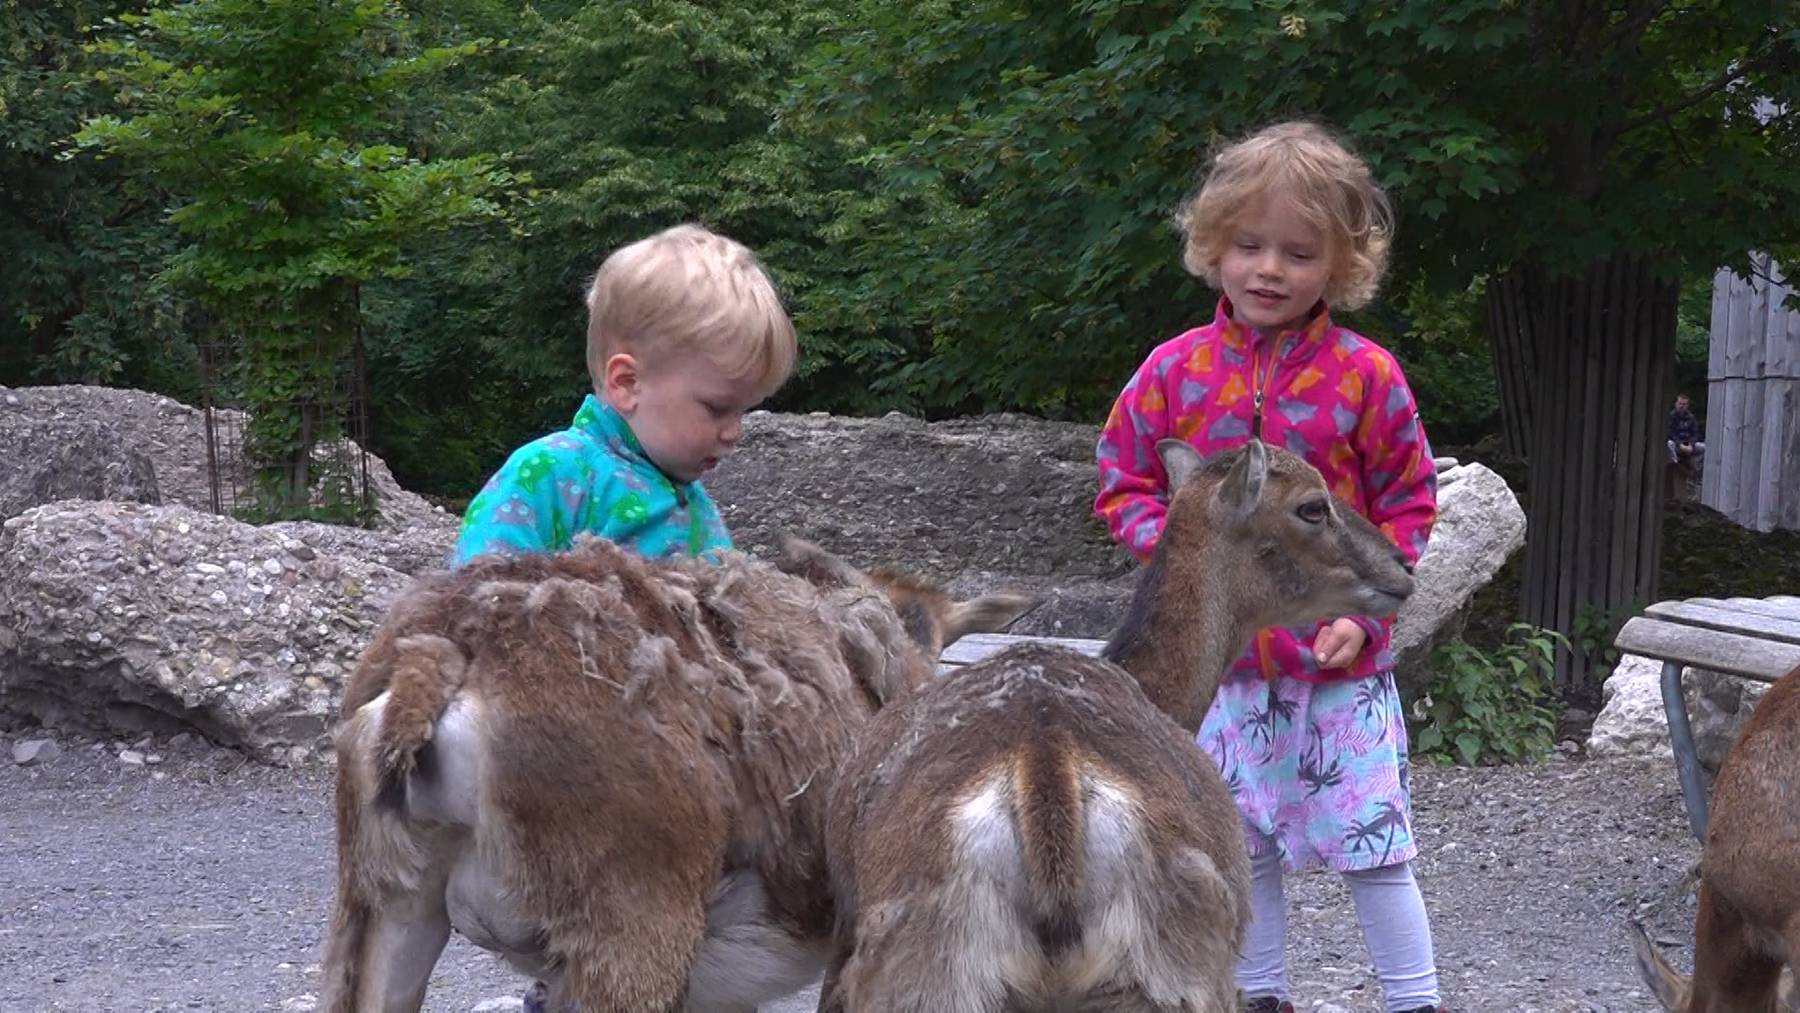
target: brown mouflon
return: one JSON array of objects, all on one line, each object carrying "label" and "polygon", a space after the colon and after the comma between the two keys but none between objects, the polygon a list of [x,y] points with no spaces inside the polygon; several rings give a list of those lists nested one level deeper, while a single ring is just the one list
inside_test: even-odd
[{"label": "brown mouflon", "polygon": [[1318,472],[1300,457],[1257,443],[1204,462],[1188,444],[1166,439],[1157,445],[1173,494],[1160,544],[1121,625],[1099,661],[1051,645],[1020,645],[950,675],[886,707],[858,732],[855,750],[830,793],[827,838],[839,922],[820,1009],[842,1013],[993,1013],[1040,1010],[1229,1013],[1237,1008],[1233,969],[1248,914],[1249,870],[1238,812],[1221,776],[1193,739],[1225,670],[1259,628],[1354,614],[1392,614],[1414,586],[1402,555],[1372,524],[1330,496]]},{"label": "brown mouflon", "polygon": [[489,558],[421,580],[395,602],[348,685],[336,736],[338,884],[326,949],[322,1008],[335,1012],[417,1010],[451,928],[550,985],[552,1008],[609,1011],[745,1010],[804,985],[822,970],[833,915],[823,850],[824,800],[856,729],[884,704],[932,678],[939,649],[966,633],[1001,628],[1026,608],[1029,600],[1004,593],[957,603],[924,583],[886,572],[865,575],[810,544],[790,540],[776,566],[730,552],[717,565],[694,560],[648,561],[600,539],[583,539],[566,554]]}]

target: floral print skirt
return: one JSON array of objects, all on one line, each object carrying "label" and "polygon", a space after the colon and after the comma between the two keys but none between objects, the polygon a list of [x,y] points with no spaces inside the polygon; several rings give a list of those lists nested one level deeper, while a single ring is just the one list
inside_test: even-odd
[{"label": "floral print skirt", "polygon": [[1314,684],[1280,676],[1270,681],[1252,674],[1232,674],[1222,684],[1196,739],[1212,757],[1236,800],[1252,856],[1276,850],[1288,871],[1322,864],[1339,871],[1353,871],[1408,862],[1417,852],[1411,825],[1406,731],[1401,703],[1391,672]]}]

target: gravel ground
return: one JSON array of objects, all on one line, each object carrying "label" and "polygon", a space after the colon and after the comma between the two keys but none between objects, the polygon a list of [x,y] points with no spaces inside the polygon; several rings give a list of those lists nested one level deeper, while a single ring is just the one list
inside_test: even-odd
[{"label": "gravel ground", "polygon": [[[311,1010],[332,872],[332,829],[327,771],[267,769],[194,742],[92,743],[62,737],[60,756],[29,767],[12,763],[12,739],[0,737],[0,1011]],[[1684,965],[1691,931],[1692,898],[1676,889],[1698,854],[1686,831],[1673,770],[1669,762],[1558,760],[1525,769],[1416,769],[1415,799],[1423,856],[1417,868],[1431,914],[1448,998],[1458,1009],[1474,1011],[1651,1011],[1658,1008],[1636,981],[1623,931],[1625,916],[1642,903],[1652,908],[1651,925]],[[1314,874],[1290,880],[1290,951],[1300,1010],[1372,1012],[1381,1008],[1346,893],[1334,877]],[[508,968],[455,939],[437,967],[428,1010],[514,1010],[522,983]],[[127,745],[161,761],[140,766],[120,762],[117,753]],[[793,1001],[781,1013],[808,1008]]]}]

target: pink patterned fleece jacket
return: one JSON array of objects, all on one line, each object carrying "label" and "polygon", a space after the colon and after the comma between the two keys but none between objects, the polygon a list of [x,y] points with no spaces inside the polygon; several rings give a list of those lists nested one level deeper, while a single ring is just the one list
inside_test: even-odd
[{"label": "pink patterned fleece jacket", "polygon": [[[1423,551],[1436,513],[1436,469],[1412,394],[1394,357],[1374,342],[1333,323],[1323,308],[1302,330],[1270,335],[1232,321],[1229,302],[1221,299],[1213,322],[1164,342],[1151,353],[1119,395],[1098,441],[1099,492],[1093,507],[1112,535],[1142,561],[1148,561],[1164,526],[1167,501],[1166,476],[1153,447],[1161,437],[1181,438],[1206,455],[1241,446],[1260,427],[1261,440],[1297,453],[1319,469],[1332,493],[1375,523],[1414,562]],[[1393,668],[1389,645],[1392,617],[1353,617],[1370,637],[1350,667],[1323,671],[1310,649],[1319,628],[1260,630],[1230,674],[1285,675],[1310,682],[1367,676]]]}]

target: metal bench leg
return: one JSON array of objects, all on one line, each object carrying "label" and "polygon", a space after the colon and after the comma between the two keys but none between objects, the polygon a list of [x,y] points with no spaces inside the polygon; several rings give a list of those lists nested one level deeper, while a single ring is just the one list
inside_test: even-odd
[{"label": "metal bench leg", "polygon": [[1670,661],[1663,664],[1661,687],[1675,761],[1691,828],[1696,838],[1704,840],[1707,818],[1707,796],[1701,769],[1696,753],[1681,683],[1683,664]]}]

